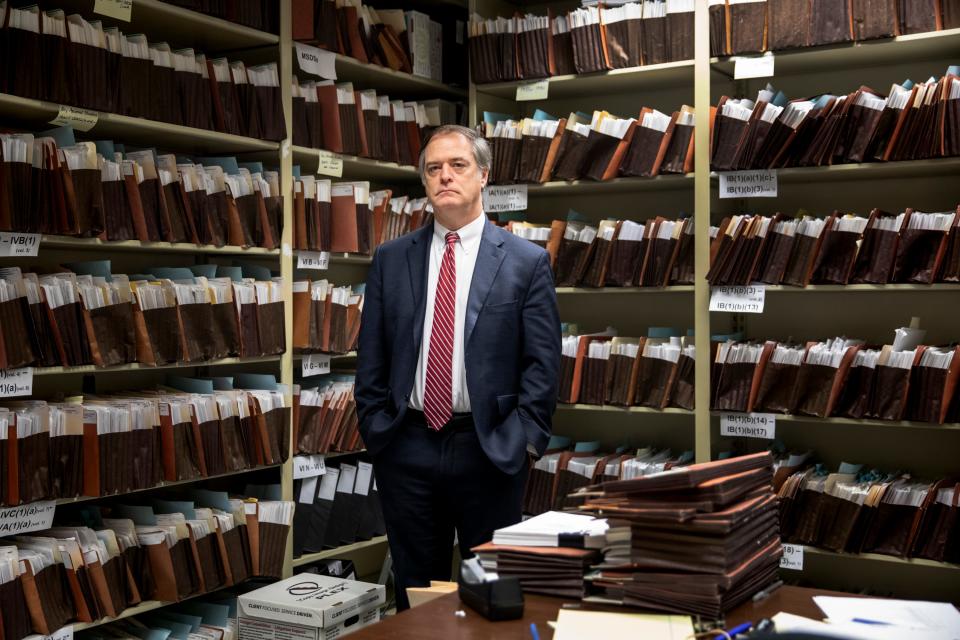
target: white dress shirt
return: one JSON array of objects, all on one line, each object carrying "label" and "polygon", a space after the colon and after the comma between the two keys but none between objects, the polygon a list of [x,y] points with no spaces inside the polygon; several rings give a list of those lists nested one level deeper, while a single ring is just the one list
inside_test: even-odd
[{"label": "white dress shirt", "polygon": [[[456,413],[470,412],[471,408],[466,379],[464,333],[466,311],[471,284],[484,226],[488,221],[486,214],[481,214],[478,218],[458,230],[459,240],[454,246],[456,281],[454,338],[452,360],[452,410]],[[415,379],[409,402],[411,408],[422,412],[430,339],[433,323],[435,299],[442,259],[446,246],[445,236],[450,231],[434,220],[434,232],[431,238],[427,292],[422,341]]]}]

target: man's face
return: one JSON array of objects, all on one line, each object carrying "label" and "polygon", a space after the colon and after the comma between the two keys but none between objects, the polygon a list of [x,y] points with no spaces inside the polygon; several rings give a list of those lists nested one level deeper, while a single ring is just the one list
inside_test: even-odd
[{"label": "man's face", "polygon": [[425,182],[426,192],[435,210],[442,211],[472,208],[481,198],[481,191],[487,181],[487,171],[481,171],[474,160],[472,146],[469,140],[456,132],[432,138],[427,146],[425,154]]}]

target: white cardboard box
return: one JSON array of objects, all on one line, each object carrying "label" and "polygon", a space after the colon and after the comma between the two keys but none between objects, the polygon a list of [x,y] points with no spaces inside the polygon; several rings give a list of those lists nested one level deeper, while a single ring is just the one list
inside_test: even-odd
[{"label": "white cardboard box", "polygon": [[300,574],[238,597],[238,612],[239,640],[332,640],[379,621],[379,608],[385,601],[385,586],[310,574]]}]

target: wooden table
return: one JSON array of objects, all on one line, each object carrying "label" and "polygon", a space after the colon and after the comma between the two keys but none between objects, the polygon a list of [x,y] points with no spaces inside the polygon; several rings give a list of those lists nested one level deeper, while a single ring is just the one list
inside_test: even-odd
[{"label": "wooden table", "polygon": [[[351,640],[364,640],[386,638],[393,640],[421,640],[425,638],[438,638],[446,640],[531,640],[530,623],[536,623],[541,640],[550,640],[554,633],[546,622],[556,620],[558,611],[567,600],[526,594],[524,616],[521,620],[490,622],[462,603],[456,593],[451,593],[410,610],[385,619],[381,622],[350,635]],[[748,602],[729,614],[726,618],[728,628],[746,621],[756,622],[763,618],[768,618],[781,611],[821,620],[824,616],[811,598],[816,595],[851,596],[847,593],[798,587],[784,586],[758,603]],[[455,614],[461,610],[465,614],[462,618]]]}]

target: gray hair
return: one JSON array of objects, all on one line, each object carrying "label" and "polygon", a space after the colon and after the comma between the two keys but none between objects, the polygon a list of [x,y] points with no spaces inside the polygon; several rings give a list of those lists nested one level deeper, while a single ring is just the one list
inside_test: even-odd
[{"label": "gray hair", "polygon": [[458,134],[466,138],[471,144],[475,161],[480,170],[489,170],[491,165],[492,153],[488,142],[476,130],[458,125],[441,125],[434,130],[424,144],[419,157],[418,172],[422,183],[426,184],[425,167],[425,155],[427,147],[434,138],[443,135]]}]

